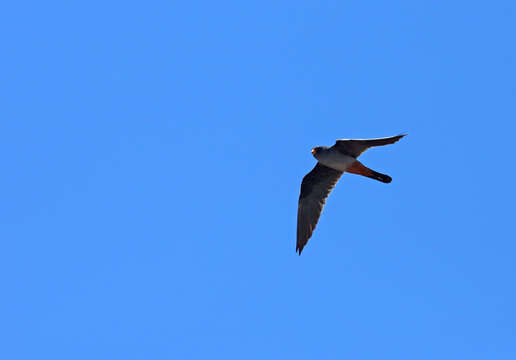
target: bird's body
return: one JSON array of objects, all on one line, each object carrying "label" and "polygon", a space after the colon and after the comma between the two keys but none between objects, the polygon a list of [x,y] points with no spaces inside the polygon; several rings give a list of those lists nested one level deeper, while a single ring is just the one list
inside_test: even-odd
[{"label": "bird's body", "polygon": [[366,150],[370,147],[391,144],[405,136],[404,134],[396,136],[384,138],[370,139],[353,139],[337,140],[335,144],[331,147],[323,146],[313,147],[312,154],[319,161],[316,165],[303,179],[301,186],[298,208],[297,235],[297,241],[296,250],[300,254],[311,236],[319,218],[327,197],[343,173],[348,172],[365,176],[389,184],[392,180],[390,176],[380,173],[368,168],[356,159]]},{"label": "bird's body", "polygon": [[356,160],[355,158],[349,155],[343,153],[339,151],[334,147],[320,147],[320,149],[312,155],[322,164],[333,169],[338,170],[343,172],[347,170]]}]

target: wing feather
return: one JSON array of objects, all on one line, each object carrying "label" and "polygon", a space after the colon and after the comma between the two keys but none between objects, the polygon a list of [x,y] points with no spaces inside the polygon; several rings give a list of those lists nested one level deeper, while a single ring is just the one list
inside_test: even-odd
[{"label": "wing feather", "polygon": [[319,219],[327,197],[334,187],[342,174],[342,172],[317,163],[315,167],[304,177],[302,182],[298,206],[297,233],[297,241],[296,250],[300,255],[304,247],[307,243],[315,228]]},{"label": "wing feather", "polygon": [[401,134],[396,136],[382,138],[368,139],[342,139],[336,141],[335,146],[339,151],[345,154],[350,155],[356,158],[369,148],[376,146],[381,146],[395,143],[407,134]]}]

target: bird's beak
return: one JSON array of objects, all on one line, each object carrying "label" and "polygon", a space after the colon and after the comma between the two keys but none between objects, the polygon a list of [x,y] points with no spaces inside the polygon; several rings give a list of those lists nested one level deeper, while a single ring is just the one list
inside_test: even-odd
[{"label": "bird's beak", "polygon": [[316,150],[315,148],[312,148],[311,152],[314,156],[315,155],[317,151]]}]

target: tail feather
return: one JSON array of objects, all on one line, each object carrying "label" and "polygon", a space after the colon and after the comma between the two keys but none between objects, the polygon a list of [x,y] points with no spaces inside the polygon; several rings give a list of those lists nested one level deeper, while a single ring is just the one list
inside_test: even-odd
[{"label": "tail feather", "polygon": [[357,160],[350,167],[346,169],[347,172],[357,174],[371,178],[380,181],[384,183],[389,183],[393,180],[392,179],[391,177],[385,174],[380,173],[368,168],[361,163]]},{"label": "tail feather", "polygon": [[384,183],[390,183],[392,180],[393,179],[389,176],[385,174],[379,173],[375,171],[371,170],[372,172],[372,174],[367,176],[369,177],[376,180],[380,181]]}]

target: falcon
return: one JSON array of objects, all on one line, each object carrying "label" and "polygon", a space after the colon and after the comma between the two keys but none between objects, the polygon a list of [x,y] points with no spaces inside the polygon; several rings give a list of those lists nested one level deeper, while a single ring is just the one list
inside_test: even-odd
[{"label": "falcon", "polygon": [[312,235],[319,219],[326,199],[343,173],[347,172],[364,176],[386,183],[391,183],[391,177],[368,168],[356,159],[370,147],[381,146],[395,143],[407,134],[401,134],[396,136],[371,139],[345,139],[337,140],[333,146],[319,146],[312,148],[311,152],[318,162],[315,166],[302,180],[298,206],[297,229],[297,240],[296,251],[300,256],[303,249]]}]

